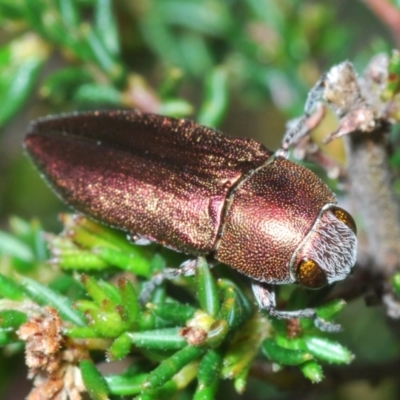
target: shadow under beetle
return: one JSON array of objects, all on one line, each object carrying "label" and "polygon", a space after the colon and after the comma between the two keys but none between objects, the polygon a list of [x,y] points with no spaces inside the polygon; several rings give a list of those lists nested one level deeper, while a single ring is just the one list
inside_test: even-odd
[{"label": "shadow under beetle", "polygon": [[[32,123],[25,140],[26,150],[49,184],[64,201],[79,211],[102,222],[128,232],[135,237],[145,238],[181,252],[197,256],[211,256],[253,279],[253,290],[259,306],[278,318],[316,318],[316,325],[323,329],[334,329],[329,324],[318,320],[314,309],[282,311],[276,309],[273,285],[299,283],[308,288],[318,288],[346,277],[355,263],[357,242],[355,223],[349,214],[337,206],[333,193],[313,172],[272,152],[254,140],[229,137],[191,121],[132,111],[109,111],[71,114],[44,118]],[[196,262],[188,262],[180,269],[168,270],[163,277],[194,273]]]}]

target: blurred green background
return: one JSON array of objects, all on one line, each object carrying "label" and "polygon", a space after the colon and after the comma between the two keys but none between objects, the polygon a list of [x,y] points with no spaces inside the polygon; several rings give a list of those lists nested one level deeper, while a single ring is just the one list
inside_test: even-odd
[{"label": "blurred green background", "polygon": [[[229,135],[254,137],[272,149],[278,148],[287,120],[301,114],[308,91],[324,71],[336,63],[349,58],[360,72],[374,54],[391,51],[396,45],[389,29],[363,1],[233,0],[0,0],[0,229],[8,230],[9,218],[14,215],[28,219],[39,218],[48,230],[58,230],[57,213],[66,208],[46,186],[23,154],[22,139],[30,120],[50,114],[81,110],[120,108],[136,108],[145,111],[192,118],[206,125],[217,127]],[[389,328],[381,312],[374,308],[366,309],[361,299],[350,306],[342,320],[346,330],[341,339],[357,356],[356,362],[366,365],[397,359],[400,344],[397,335]],[[400,382],[388,372],[387,377],[374,382],[370,372],[338,385],[334,392],[323,394],[319,391],[298,395],[295,399],[400,399]],[[266,387],[255,380],[244,399],[291,399],[293,395],[271,389],[267,397]],[[329,150],[332,156],[344,163],[343,146],[336,142]],[[22,371],[20,379],[26,381]]]}]

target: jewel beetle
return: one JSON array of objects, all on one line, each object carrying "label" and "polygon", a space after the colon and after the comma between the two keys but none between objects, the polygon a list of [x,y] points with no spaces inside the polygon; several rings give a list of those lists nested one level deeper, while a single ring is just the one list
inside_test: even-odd
[{"label": "jewel beetle", "polygon": [[64,201],[77,210],[97,220],[135,235],[194,256],[207,256],[226,264],[252,279],[254,292],[259,305],[273,315],[284,318],[299,317],[315,318],[315,310],[281,311],[276,309],[273,285],[299,283],[308,288],[317,288],[345,278],[356,262],[356,226],[350,214],[337,206],[334,194],[315,174],[306,168],[272,152],[254,140],[226,136],[221,133],[188,120],[130,111],[76,113],[44,118],[32,123],[25,139],[26,150],[49,184]]}]

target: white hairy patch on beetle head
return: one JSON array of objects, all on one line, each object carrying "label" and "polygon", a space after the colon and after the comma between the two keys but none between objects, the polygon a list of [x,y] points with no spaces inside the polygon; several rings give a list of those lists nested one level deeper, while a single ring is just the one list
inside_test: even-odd
[{"label": "white hairy patch on beetle head", "polygon": [[297,264],[301,259],[310,259],[316,262],[325,273],[328,284],[336,281],[343,280],[350,272],[356,261],[357,238],[355,234],[346,224],[341,221],[328,209],[321,215],[301,246],[296,253]]}]

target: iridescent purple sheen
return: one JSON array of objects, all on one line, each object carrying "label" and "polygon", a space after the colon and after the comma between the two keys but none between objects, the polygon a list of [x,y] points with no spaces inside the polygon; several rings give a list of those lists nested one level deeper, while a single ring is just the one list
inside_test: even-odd
[{"label": "iridescent purple sheen", "polygon": [[224,219],[222,235],[216,254],[217,259],[237,269],[249,277],[270,283],[291,283],[295,280],[289,269],[290,261],[293,254],[313,225],[321,210],[328,203],[336,203],[334,196],[327,186],[311,171],[282,157],[278,157],[271,162],[259,169],[240,184],[238,188],[233,194],[231,204]]},{"label": "iridescent purple sheen", "polygon": [[40,120],[32,125],[25,141],[26,149],[52,187],[61,198],[76,209],[100,221],[135,234],[139,234],[157,242],[183,252],[194,254],[206,254],[212,251],[221,225],[222,212],[228,192],[244,174],[264,162],[272,154],[260,144],[252,140],[228,137],[188,120],[168,118],[158,115],[116,111],[70,115]]},{"label": "iridescent purple sheen", "polygon": [[[196,255],[210,255],[254,279],[270,283],[290,283],[296,280],[290,265],[292,259],[319,217],[323,207],[336,203],[334,195],[324,183],[311,171],[282,157],[272,157],[272,152],[253,140],[228,137],[191,121],[129,111],[113,111],[75,114],[45,118],[32,124],[25,141],[26,149],[51,186],[61,198],[74,208],[102,222],[185,253]],[[337,266],[347,272],[349,266]],[[353,243],[349,251],[355,251]]]}]

